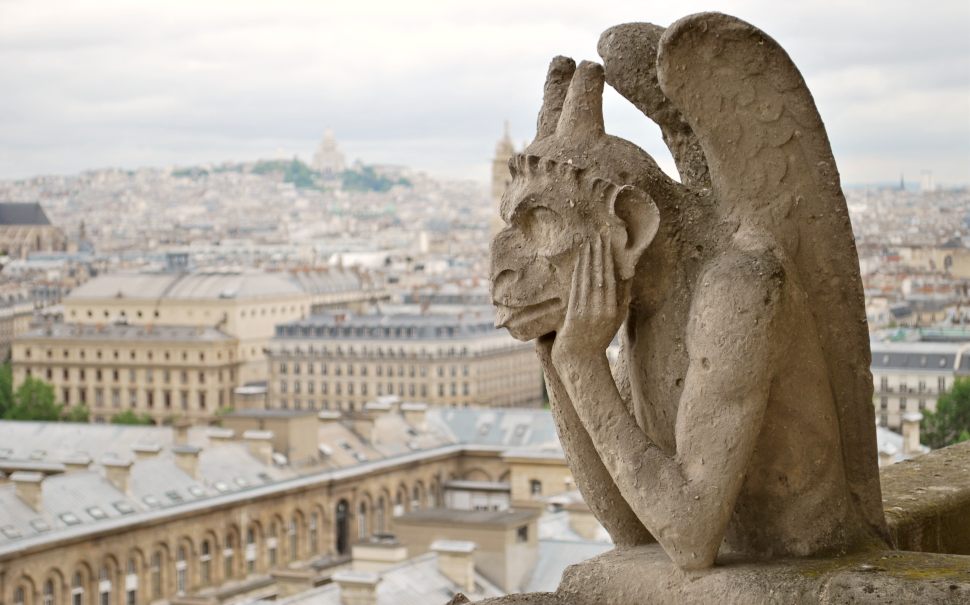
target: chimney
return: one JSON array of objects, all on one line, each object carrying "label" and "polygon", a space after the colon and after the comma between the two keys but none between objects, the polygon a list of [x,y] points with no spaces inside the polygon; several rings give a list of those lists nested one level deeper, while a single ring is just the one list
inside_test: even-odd
[{"label": "chimney", "polygon": [[38,472],[16,471],[10,475],[10,479],[15,485],[16,495],[33,510],[39,512],[42,505],[42,483],[44,478],[43,474]]},{"label": "chimney", "polygon": [[460,590],[466,593],[474,593],[475,587],[474,552],[476,548],[475,542],[451,540],[437,540],[431,544],[430,549],[437,553],[439,571],[454,582]]},{"label": "chimney", "polygon": [[878,456],[878,465],[881,467],[890,465],[894,463],[897,452],[896,447],[890,444],[884,444],[879,447]]},{"label": "chimney", "polygon": [[183,445],[188,443],[188,431],[191,423],[185,420],[175,421],[173,426],[174,434],[174,443],[177,445]]},{"label": "chimney", "polygon": [[69,472],[87,470],[91,462],[91,458],[86,454],[80,452],[64,457],[61,461]]},{"label": "chimney", "polygon": [[422,431],[426,430],[426,412],[428,407],[426,403],[409,402],[401,404],[400,408],[403,413],[405,421],[418,431]]},{"label": "chimney", "polygon": [[920,442],[920,425],[922,418],[922,414],[918,412],[906,412],[902,416],[903,455],[916,455],[922,453]]},{"label": "chimney", "polygon": [[317,415],[319,423],[323,426],[323,424],[339,422],[342,417],[341,412],[337,410],[322,410]]},{"label": "chimney", "polygon": [[339,587],[341,605],[377,605],[377,585],[381,579],[376,573],[341,570],[333,574],[332,579]]},{"label": "chimney", "polygon": [[243,439],[247,442],[249,451],[251,455],[267,465],[272,465],[273,445],[272,446],[273,431],[257,430],[247,430],[242,435]]},{"label": "chimney", "polygon": [[231,429],[225,428],[214,427],[207,430],[207,434],[210,444],[217,445],[232,441],[235,436],[235,431]]},{"label": "chimney", "polygon": [[386,535],[374,536],[365,541],[357,543],[352,546],[352,571],[380,573],[387,569],[408,559],[408,552],[407,547],[392,536]]},{"label": "chimney", "polygon": [[131,448],[134,453],[137,460],[142,460],[154,457],[161,451],[161,447],[156,443],[136,443],[131,446]]},{"label": "chimney", "polygon": [[105,470],[106,479],[123,493],[127,493],[128,489],[128,481],[132,462],[115,458],[105,458],[101,463]]},{"label": "chimney", "polygon": [[199,479],[198,464],[201,448],[190,445],[180,445],[172,447],[172,451],[175,455],[175,460],[176,464],[181,470],[194,479]]}]

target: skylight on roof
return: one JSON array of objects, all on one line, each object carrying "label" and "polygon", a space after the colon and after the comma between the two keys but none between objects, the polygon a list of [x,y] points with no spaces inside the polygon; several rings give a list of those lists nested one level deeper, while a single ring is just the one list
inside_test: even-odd
[{"label": "skylight on roof", "polygon": [[86,508],[87,513],[96,520],[101,520],[107,518],[108,515],[100,508],[96,506]]},{"label": "skylight on roof", "polygon": [[220,492],[228,492],[230,489],[228,485],[224,482],[220,481],[214,484],[215,488]]},{"label": "skylight on roof", "polygon": [[204,490],[201,487],[193,485],[188,487],[188,490],[191,495],[197,498],[203,497],[205,494]]},{"label": "skylight on roof", "polygon": [[59,516],[62,522],[70,526],[77,525],[81,523],[81,519],[75,514],[70,512],[66,512]]},{"label": "skylight on roof", "polygon": [[120,513],[124,515],[131,514],[135,512],[134,508],[129,502],[125,501],[118,501],[113,503],[114,508]]},{"label": "skylight on roof", "polygon": [[11,525],[7,525],[0,529],[0,530],[7,538],[12,539],[16,539],[21,537],[21,532],[15,527]]},{"label": "skylight on roof", "polygon": [[257,474],[259,478],[266,483],[271,483],[273,480],[271,476],[267,473],[265,472],[261,472]]},{"label": "skylight on roof", "polygon": [[148,495],[143,498],[143,502],[150,507],[155,508],[160,507],[161,503],[158,498],[152,495]]},{"label": "skylight on roof", "polygon": [[7,448],[4,448],[0,449],[0,459],[5,459],[10,458],[13,452],[11,449]]},{"label": "skylight on roof", "polygon": [[242,477],[238,477],[236,478],[235,479],[235,483],[241,487],[245,487],[249,485],[249,484],[248,480]]},{"label": "skylight on roof", "polygon": [[181,494],[176,490],[170,490],[165,492],[165,495],[171,500],[175,502],[181,502],[184,500]]},{"label": "skylight on roof", "polygon": [[35,519],[30,522],[30,524],[35,531],[39,533],[49,531],[51,528],[49,524],[45,520],[41,519]]}]

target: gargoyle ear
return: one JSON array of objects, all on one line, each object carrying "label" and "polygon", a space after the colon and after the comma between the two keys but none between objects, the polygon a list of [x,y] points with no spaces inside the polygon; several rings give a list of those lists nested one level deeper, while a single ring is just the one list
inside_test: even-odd
[{"label": "gargoyle ear", "polygon": [[641,189],[631,186],[624,186],[616,190],[610,202],[610,212],[622,221],[626,236],[622,249],[614,249],[614,256],[620,279],[628,279],[632,278],[639,259],[656,235],[660,224],[659,210],[648,194]]}]

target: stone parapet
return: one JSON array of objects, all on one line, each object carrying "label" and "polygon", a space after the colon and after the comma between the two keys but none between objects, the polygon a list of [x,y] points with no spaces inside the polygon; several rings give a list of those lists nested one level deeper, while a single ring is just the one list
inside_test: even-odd
[{"label": "stone parapet", "polygon": [[885,467],[881,471],[883,503],[892,544],[896,548],[903,550],[970,555],[970,442],[965,442]]}]

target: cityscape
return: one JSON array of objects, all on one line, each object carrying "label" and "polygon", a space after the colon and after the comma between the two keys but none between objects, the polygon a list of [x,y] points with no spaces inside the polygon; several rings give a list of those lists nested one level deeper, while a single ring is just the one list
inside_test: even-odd
[{"label": "cityscape", "polygon": [[[48,172],[0,179],[0,605],[240,605],[273,601],[282,605],[463,604],[520,593],[552,593],[569,567],[613,550],[613,539],[575,477],[535,342],[519,342],[497,321],[490,281],[490,241],[506,226],[500,211],[511,184],[510,161],[524,150],[518,123],[495,121],[473,143],[489,174],[465,178],[348,152],[340,122],[308,126],[317,142],[311,151],[266,153],[264,157]],[[876,180],[842,183],[859,261],[869,339],[878,466],[884,472],[970,438],[970,185],[936,175],[929,162],[916,173],[884,173]],[[614,375],[623,375],[620,336],[606,350]]]}]

